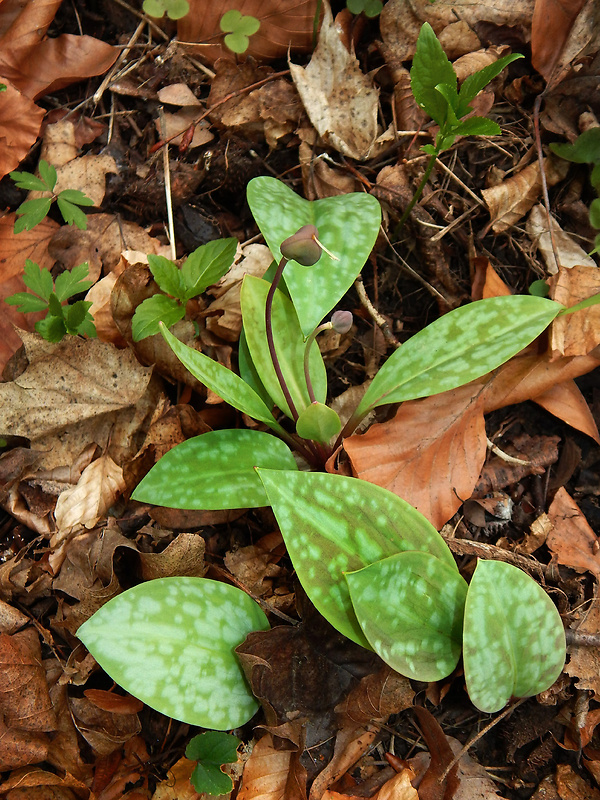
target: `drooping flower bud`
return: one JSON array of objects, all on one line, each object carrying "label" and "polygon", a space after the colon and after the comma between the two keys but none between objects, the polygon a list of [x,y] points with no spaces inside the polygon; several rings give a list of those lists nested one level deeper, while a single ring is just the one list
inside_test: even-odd
[{"label": "drooping flower bud", "polygon": [[282,256],[289,260],[293,260],[304,266],[311,266],[317,263],[321,256],[322,249],[317,240],[318,231],[314,225],[305,225],[299,229],[296,233],[289,237],[281,244],[280,249]]},{"label": "drooping flower bud", "polygon": [[334,312],[331,318],[332,329],[339,334],[345,334],[351,329],[353,322],[353,316],[351,312],[346,310],[340,310],[335,312]]}]

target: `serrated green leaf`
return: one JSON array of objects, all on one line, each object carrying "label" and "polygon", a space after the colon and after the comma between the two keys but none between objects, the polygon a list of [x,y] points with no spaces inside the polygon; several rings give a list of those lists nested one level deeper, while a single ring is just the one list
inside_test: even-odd
[{"label": "serrated green leaf", "polygon": [[88,262],[84,262],[70,270],[65,270],[56,278],[54,290],[59,300],[63,302],[73,296],[88,290],[94,283],[89,280],[85,280],[89,271]]},{"label": "serrated green leaf", "polygon": [[62,315],[60,316],[48,315],[45,319],[35,323],[35,330],[45,339],[50,342],[56,343],[61,341],[67,333]]},{"label": "serrated green leaf", "polygon": [[260,397],[238,376],[230,370],[199,352],[182,343],[162,325],[161,333],[175,354],[188,370],[200,381],[217,394],[226,402],[244,413],[266,424],[274,430],[284,432]]},{"label": "serrated green leaf", "polygon": [[301,412],[296,424],[296,432],[302,438],[316,441],[322,443],[328,443],[333,437],[338,435],[341,429],[341,422],[339,416],[333,409],[322,403],[318,402],[313,402]]},{"label": "serrated green leaf", "polygon": [[188,440],[169,450],[154,466],[139,484],[132,495],[135,500],[172,508],[213,510],[263,507],[269,504],[262,482],[256,473],[255,467],[296,471],[297,467],[296,461],[286,444],[271,434],[250,430],[222,430],[206,433]]},{"label": "serrated green leaf", "polygon": [[543,298],[522,295],[490,298],[475,302],[452,311],[433,322],[410,339],[391,355],[379,371],[363,397],[356,414],[362,415],[375,406],[428,396],[461,386],[483,375],[499,366],[521,350],[542,333],[563,308],[559,303]]},{"label": "serrated green leaf", "polygon": [[405,501],[385,489],[361,480],[323,473],[287,472],[258,469],[290,556],[301,584],[318,610],[338,631],[359,644],[370,647],[353,610],[344,573],[354,571],[387,557],[408,550],[427,552],[456,569],[454,560],[445,542],[428,520]]},{"label": "serrated green leaf", "polygon": [[48,302],[48,309],[50,314],[56,317],[63,319],[64,317],[62,305],[53,291],[50,295]]},{"label": "serrated green leaf", "polygon": [[9,173],[10,177],[14,182],[18,188],[24,189],[30,191],[51,191],[50,187],[45,184],[40,178],[28,172],[13,171]]},{"label": "serrated green leaf", "polygon": [[[271,359],[266,335],[265,306],[270,283],[250,275],[245,275],[241,291],[241,306],[247,343],[252,360],[262,383],[275,404],[288,416],[292,416],[284,396]],[[272,326],[274,342],[283,375],[298,414],[310,404],[304,372],[304,359],[305,343],[294,306],[281,291],[275,290],[272,308]],[[326,369],[316,341],[311,348],[309,366],[315,397],[321,402],[326,401],[327,387]]]},{"label": "serrated green leaf", "polygon": [[186,293],[186,285],[180,269],[170,260],[163,256],[151,254],[148,257],[148,262],[149,268],[156,282],[162,291],[171,296],[180,300],[184,300]]},{"label": "serrated green leaf", "polygon": [[230,777],[222,772],[221,765],[237,762],[237,749],[242,741],[231,734],[215,731],[208,731],[195,737],[189,742],[185,752],[186,758],[199,762],[193,771],[190,780],[197,792],[213,794],[225,794],[230,791],[233,785]]},{"label": "serrated green leaf", "polygon": [[132,336],[134,343],[159,332],[161,321],[169,328],[185,316],[185,307],[174,298],[158,294],[143,301],[136,309],[132,319]]},{"label": "serrated green leaf", "polygon": [[396,671],[410,678],[423,681],[441,680],[454,670],[461,654],[463,621],[467,584],[456,569],[429,553],[409,551],[376,562],[358,571],[346,574],[351,600],[360,625],[374,651]]},{"label": "serrated green leaf", "polygon": [[356,193],[310,201],[300,197],[280,181],[268,176],[261,176],[250,180],[247,190],[248,204],[276,262],[281,260],[280,244],[306,224],[316,225],[321,243],[340,260],[334,260],[325,251],[315,266],[304,267],[294,262],[287,263],[284,272],[284,279],[298,316],[303,334],[307,337],[347,291],[362,268],[372,249],[378,234],[381,220],[381,206],[372,195]]},{"label": "serrated green leaf", "polygon": [[88,310],[93,305],[91,301],[80,300],[64,309],[63,313],[64,315],[65,325],[68,333],[75,335],[79,333],[85,319],[90,317]]},{"label": "serrated green leaf", "polygon": [[446,100],[436,89],[437,85],[444,84],[451,88],[456,89],[457,79],[454,69],[443,50],[430,24],[424,23],[418,36],[415,54],[410,72],[412,93],[416,101],[426,113],[440,125],[444,125],[447,117],[448,104]]},{"label": "serrated green leaf", "polygon": [[19,233],[25,230],[31,230],[46,217],[51,207],[52,198],[37,198],[39,199],[30,200],[23,202],[16,210],[16,215],[21,217],[15,221],[14,232]]},{"label": "serrated green leaf", "polygon": [[481,91],[511,63],[516,60],[525,57],[521,54],[513,54],[501,58],[473,74],[466,77],[460,88],[459,95],[459,104],[457,108],[457,116],[462,117],[472,110],[470,104]]},{"label": "serrated green leaf", "polygon": [[534,580],[521,570],[504,562],[479,560],[466,598],[463,639],[463,653],[465,676],[469,696],[476,707],[487,714],[498,711],[513,697],[529,697],[545,690],[558,678],[564,664],[566,651],[564,628],[558,611],[546,593]]},{"label": "serrated green leaf", "polygon": [[214,240],[202,246],[191,253],[181,267],[181,274],[185,287],[184,299],[188,300],[201,294],[210,286],[218,282],[232,265],[236,252],[238,241],[234,238]]},{"label": "serrated green leaf", "polygon": [[17,310],[22,313],[38,312],[47,309],[48,305],[47,301],[34,295],[24,292],[20,292],[5,298],[5,302],[10,305],[18,306]]},{"label": "serrated green leaf", "polygon": [[57,197],[58,200],[62,199],[65,200],[71,204],[82,206],[94,206],[94,201],[81,191],[77,190],[68,189],[60,192]]},{"label": "serrated green leaf", "polygon": [[55,167],[41,158],[38,164],[38,169],[41,179],[45,183],[45,187],[51,191],[54,190],[57,180],[57,173]]},{"label": "serrated green leaf", "polygon": [[23,278],[24,282],[29,289],[34,292],[47,301],[53,290],[53,281],[52,276],[47,268],[40,269],[39,265],[29,259],[26,259]]},{"label": "serrated green leaf", "polygon": [[473,116],[464,120],[451,130],[454,135],[468,136],[472,135],[487,136],[492,136],[501,134],[501,128],[497,123],[485,117]]},{"label": "serrated green leaf", "polygon": [[259,707],[248,686],[234,650],[252,631],[269,629],[267,618],[256,602],[236,587],[204,578],[178,577],[153,580],[138,585],[113,598],[80,627],[77,634],[104,670],[123,688],[162,714],[192,725],[223,730],[235,728],[246,723]]},{"label": "serrated green leaf", "polygon": [[572,144],[568,143],[552,143],[548,146],[553,153],[566,160],[576,163],[587,163],[596,164],[600,163],[600,128],[594,127],[583,132]]},{"label": "serrated green leaf", "polygon": [[66,224],[73,224],[81,230],[87,230],[87,216],[78,206],[70,202],[60,195],[57,197],[57,204],[61,214]]}]

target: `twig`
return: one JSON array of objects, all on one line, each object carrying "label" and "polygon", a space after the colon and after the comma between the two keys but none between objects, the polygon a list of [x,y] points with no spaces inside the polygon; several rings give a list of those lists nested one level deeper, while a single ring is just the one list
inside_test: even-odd
[{"label": "twig", "polygon": [[496,546],[480,542],[446,536],[442,535],[450,550],[460,555],[472,555],[487,559],[504,561],[520,568],[530,573],[537,574],[539,578],[552,578],[555,574],[553,566],[543,564],[531,557],[524,556]]},{"label": "twig", "polygon": [[376,309],[371,302],[367,294],[361,276],[355,280],[354,285],[359,296],[360,301],[371,317],[381,330],[386,340],[386,341],[397,348],[401,345],[391,331],[387,321]]},{"label": "twig", "polygon": [[532,462],[528,460],[519,459],[519,458],[511,456],[502,450],[493,443],[490,439],[486,437],[487,444],[487,448],[496,455],[504,461],[510,464],[530,466]]},{"label": "twig", "polygon": [[539,115],[543,94],[537,95],[534,105],[534,135],[536,148],[540,170],[540,176],[545,209],[553,254],[556,264],[557,272],[560,268],[560,263],[554,235],[548,189],[544,166],[544,156],[542,148],[539,119]]},{"label": "twig", "polygon": [[123,51],[122,51],[94,94],[92,98],[95,105],[99,103],[103,95],[120,66],[126,58],[134,45],[137,41],[147,23],[146,17],[139,24]]},{"label": "twig", "polygon": [[166,126],[163,107],[159,107],[159,112],[161,135],[164,139],[163,154],[163,167],[167,214],[169,239],[171,251],[171,256],[172,260],[176,260],[176,248],[173,210],[172,203],[171,188],[170,169],[168,151],[169,144],[166,140]]},{"label": "twig", "polygon": [[455,182],[459,184],[464,191],[480,206],[485,207],[485,203],[448,167],[444,163],[441,159],[437,158],[436,161],[436,165],[442,168]]}]

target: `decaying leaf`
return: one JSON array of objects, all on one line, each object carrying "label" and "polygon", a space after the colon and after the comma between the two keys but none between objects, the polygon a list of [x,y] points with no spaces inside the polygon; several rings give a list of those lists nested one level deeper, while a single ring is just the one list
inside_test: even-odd
[{"label": "decaying leaf", "polygon": [[[593,17],[591,13],[586,14],[583,23],[574,28],[577,19],[583,7],[587,5],[588,12],[592,12],[593,0],[536,0],[531,26],[532,64],[552,86],[557,84],[569,63],[585,46],[593,36]],[[572,29],[574,36],[570,36]]]},{"label": "decaying leaf", "polygon": [[57,501],[55,512],[56,523],[59,530],[65,531],[79,525],[89,528],[94,527],[98,520],[105,515],[107,511],[126,488],[126,484],[123,478],[123,470],[109,456],[105,455],[92,462],[83,472],[77,485],[62,492]]},{"label": "decaying leaf", "polygon": [[[552,246],[546,211],[542,204],[538,204],[533,207],[527,220],[526,227],[527,233],[536,245],[545,264],[547,274],[554,275],[557,271],[557,267]],[[573,238],[570,234],[563,230],[557,222],[552,217],[552,229],[560,267],[569,268],[579,265],[591,267],[597,267],[594,261],[586,252]]]},{"label": "decaying leaf", "polygon": [[2,76],[1,80],[7,87],[3,95],[0,105],[0,177],[17,168],[19,164],[25,157],[36,140],[44,114],[44,110],[35,104],[32,100],[22,93],[6,78]]},{"label": "decaying leaf", "polygon": [[256,743],[244,768],[241,785],[237,796],[238,800],[277,800],[284,797],[288,800],[304,800],[306,796],[306,774],[300,766],[296,753],[292,749],[284,750],[276,747],[271,734],[266,734]]},{"label": "decaying leaf", "polygon": [[[580,356],[591,352],[600,342],[600,305],[595,305],[572,314],[560,316],[552,322],[550,345],[551,349],[565,356]],[[570,269],[562,268],[548,280],[551,298],[570,307],[600,292],[600,271],[595,264],[591,266],[575,266]]]},{"label": "decaying leaf", "polygon": [[548,516],[554,528],[547,534],[546,543],[558,562],[579,571],[589,571],[600,579],[600,542],[577,505],[562,486],[557,492],[548,510]]}]

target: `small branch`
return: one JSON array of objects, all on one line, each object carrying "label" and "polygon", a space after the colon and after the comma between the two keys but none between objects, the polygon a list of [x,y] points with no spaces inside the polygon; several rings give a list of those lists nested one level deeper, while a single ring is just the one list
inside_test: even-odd
[{"label": "small branch", "polygon": [[[176,250],[174,220],[172,202],[170,170],[168,151],[169,143],[165,141],[163,148],[163,166],[167,213],[169,240],[171,251],[171,257],[173,261],[176,259]],[[159,112],[161,135],[166,140],[166,126],[163,107],[159,107]]]},{"label": "small branch", "polygon": [[521,465],[528,466],[532,465],[532,462],[528,460],[524,460],[510,455],[506,453],[494,444],[490,439],[486,437],[487,444],[487,448],[497,456],[507,463],[515,465]]},{"label": "small branch", "polygon": [[534,135],[536,148],[540,170],[540,177],[544,202],[553,255],[555,260],[557,271],[560,269],[560,263],[554,235],[553,224],[551,213],[548,189],[544,166],[544,156],[542,148],[539,119],[540,108],[542,100],[543,94],[539,94],[536,98],[534,105]]},{"label": "small branch", "polygon": [[354,285],[358,294],[361,303],[367,311],[373,320],[381,330],[387,342],[396,348],[399,348],[400,344],[393,334],[387,321],[376,309],[371,302],[367,294],[361,277],[359,276],[355,281]]},{"label": "small branch", "polygon": [[538,578],[551,578],[556,574],[553,565],[545,565],[531,557],[527,557],[493,545],[469,540],[443,536],[443,537],[451,551],[460,555],[471,555],[488,559],[504,561],[533,574],[537,574]]}]

